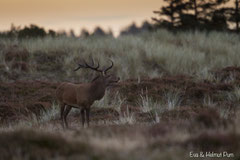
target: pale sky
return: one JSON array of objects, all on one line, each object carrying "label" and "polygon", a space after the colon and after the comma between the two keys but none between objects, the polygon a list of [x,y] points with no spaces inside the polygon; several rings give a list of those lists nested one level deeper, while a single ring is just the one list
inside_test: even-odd
[{"label": "pale sky", "polygon": [[67,31],[73,28],[76,33],[80,33],[80,29],[85,28],[91,31],[97,26],[99,26],[107,30],[110,28],[113,30],[114,34],[118,34],[119,30],[133,22],[139,24],[144,20],[150,20],[154,15],[152,11],[160,9],[163,0],[0,0],[0,17],[1,21],[0,26],[0,30],[8,30],[13,22],[15,25],[24,27],[26,25],[32,24],[36,24],[43,27],[47,29],[61,30],[63,29]]}]

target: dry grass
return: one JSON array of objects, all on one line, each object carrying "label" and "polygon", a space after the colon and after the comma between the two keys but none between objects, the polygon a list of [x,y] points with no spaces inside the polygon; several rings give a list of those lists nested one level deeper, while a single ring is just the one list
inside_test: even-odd
[{"label": "dry grass", "polygon": [[[9,46],[16,44],[27,49],[31,56],[30,67],[31,65],[31,73],[44,72],[48,72],[56,70],[60,71],[70,79],[79,74],[79,80],[86,80],[85,78],[88,73],[81,71],[75,73],[71,70],[76,67],[76,63],[81,59],[88,59],[90,55],[101,62],[99,63],[103,66],[108,64],[106,57],[112,58],[115,63],[114,72],[119,75],[121,79],[136,78],[144,76],[153,77],[160,77],[163,73],[197,75],[209,79],[213,78],[209,72],[210,71],[216,69],[223,68],[227,66],[237,66],[240,59],[238,52],[240,49],[239,44],[239,38],[236,34],[212,32],[208,33],[202,32],[190,32],[173,34],[165,30],[160,30],[153,33],[145,33],[135,36],[124,36],[116,38],[109,37],[89,38],[85,39],[81,38],[53,38],[49,37],[42,39],[33,39],[19,41],[2,40],[0,42],[6,48]],[[66,76],[61,76],[59,73],[55,75],[62,79]],[[51,58],[55,56],[55,60]],[[43,65],[43,69],[42,67],[38,65]],[[40,60],[43,64],[39,63]]]},{"label": "dry grass", "polygon": [[[133,36],[124,36],[116,38],[108,37],[77,39],[68,37],[18,40],[0,39],[0,109],[1,113],[0,134],[0,159],[119,159],[150,159],[191,159],[188,152],[205,150],[218,152],[226,150],[235,154],[234,159],[239,159],[240,147],[239,140],[240,130],[239,125],[240,85],[240,70],[238,66],[240,60],[239,49],[239,36],[234,34],[213,32],[208,33],[202,32],[189,32],[173,34],[165,30],[160,30],[154,33],[144,33]],[[83,70],[72,72],[76,65],[81,59],[88,59],[91,55],[103,66],[108,65],[107,56],[116,62],[112,72],[121,77],[121,82],[116,86],[109,89],[103,99],[94,103],[91,112],[91,127],[87,128],[81,127],[79,110],[74,110],[69,114],[68,119],[71,129],[63,130],[60,124],[58,105],[54,103],[54,91],[59,82],[65,81],[78,82],[84,82],[89,81],[95,77],[96,73]],[[39,112],[38,108],[46,108],[46,112]],[[12,51],[13,45],[17,45],[17,52]],[[6,60],[6,52],[16,56],[9,56]],[[26,49],[20,56],[19,51]],[[26,60],[23,55],[30,55]]]}]

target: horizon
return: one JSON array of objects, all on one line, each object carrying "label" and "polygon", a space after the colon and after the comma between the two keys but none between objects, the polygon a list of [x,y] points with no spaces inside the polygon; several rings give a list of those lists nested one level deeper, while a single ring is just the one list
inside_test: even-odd
[{"label": "horizon", "polygon": [[117,1],[103,0],[100,2],[96,0],[67,0],[60,1],[54,0],[50,1],[44,0],[40,1],[22,0],[12,0],[4,1],[0,0],[0,17],[2,21],[0,25],[0,30],[2,31],[9,30],[12,24],[16,26],[24,27],[33,24],[40,26],[47,30],[52,29],[56,31],[63,31],[69,32],[70,30],[74,30],[75,34],[79,35],[81,30],[85,29],[91,32],[98,26],[107,31],[111,29],[114,35],[117,36],[121,30],[133,23],[134,23],[138,26],[142,24],[146,20],[151,22],[151,17],[155,17],[153,11],[160,9],[163,3],[163,0],[159,1],[160,0],[135,0],[129,1],[125,0]]}]

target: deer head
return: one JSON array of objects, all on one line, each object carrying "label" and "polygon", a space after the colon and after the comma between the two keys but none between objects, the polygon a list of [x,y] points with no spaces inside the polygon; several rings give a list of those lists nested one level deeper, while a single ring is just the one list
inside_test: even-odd
[{"label": "deer head", "polygon": [[112,68],[114,64],[112,60],[108,59],[111,61],[111,65],[110,66],[105,68],[106,69],[99,69],[100,65],[99,66],[99,62],[98,62],[96,67],[94,67],[95,65],[94,61],[91,57],[92,64],[90,66],[84,59],[83,62],[85,63],[81,64],[79,63],[77,68],[73,71],[76,71],[80,69],[81,68],[88,68],[95,71],[101,73],[91,81],[93,82],[91,83],[99,83],[103,86],[110,86],[116,83],[121,79],[113,74],[107,74],[108,71]]}]

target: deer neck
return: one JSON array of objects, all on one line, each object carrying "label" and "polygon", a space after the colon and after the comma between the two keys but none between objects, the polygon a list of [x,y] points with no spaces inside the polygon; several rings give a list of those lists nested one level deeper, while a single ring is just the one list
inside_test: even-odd
[{"label": "deer neck", "polygon": [[105,83],[104,83],[100,81],[96,81],[92,83],[90,89],[91,95],[92,95],[94,100],[99,100],[104,96],[106,87]]}]

